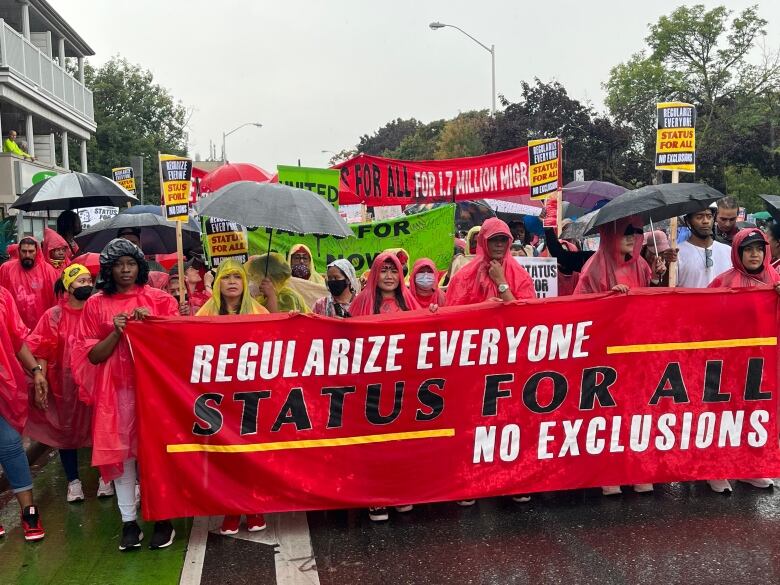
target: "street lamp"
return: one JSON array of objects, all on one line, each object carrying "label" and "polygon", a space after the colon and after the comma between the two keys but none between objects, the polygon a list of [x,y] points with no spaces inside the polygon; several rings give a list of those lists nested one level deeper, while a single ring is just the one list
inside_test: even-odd
[{"label": "street lamp", "polygon": [[448,27],[456,29],[468,37],[491,54],[492,75],[491,114],[495,116],[496,110],[496,99],[495,76],[495,44],[489,47],[459,27],[454,25],[442,23],[437,21],[429,24],[429,26],[432,30],[436,30]]},{"label": "street lamp", "polygon": [[261,129],[263,125],[261,123],[253,122],[248,122],[243,124],[228,132],[223,132],[222,151],[222,158],[223,162],[227,162],[226,157],[226,147],[225,145],[226,137],[247,126],[254,126]]}]

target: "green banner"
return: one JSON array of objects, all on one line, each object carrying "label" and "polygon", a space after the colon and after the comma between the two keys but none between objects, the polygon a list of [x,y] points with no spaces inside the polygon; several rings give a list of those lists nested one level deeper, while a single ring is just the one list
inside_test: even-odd
[{"label": "green banner", "polygon": [[279,183],[298,188],[309,190],[321,196],[337,210],[339,206],[339,192],[340,170],[306,167],[277,165]]},{"label": "green banner", "polygon": [[[445,205],[423,213],[377,222],[350,225],[356,236],[352,238],[338,238],[330,236],[300,235],[274,230],[270,249],[286,256],[292,245],[305,244],[311,249],[316,271],[324,275],[328,263],[340,258],[348,259],[359,274],[369,269],[377,255],[389,248],[404,248],[410,255],[409,269],[418,258],[425,257],[432,259],[440,270],[445,270],[449,268],[453,253],[454,205]],[[264,228],[248,232],[250,255],[265,254],[269,244],[269,232]]]}]

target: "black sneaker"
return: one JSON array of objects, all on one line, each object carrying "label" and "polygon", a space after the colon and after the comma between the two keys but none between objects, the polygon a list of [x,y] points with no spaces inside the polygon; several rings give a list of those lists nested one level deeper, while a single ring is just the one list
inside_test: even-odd
[{"label": "black sneaker", "polygon": [[139,526],[136,521],[129,521],[127,522],[123,522],[121,542],[120,541],[119,550],[122,551],[131,550],[135,548],[140,548],[143,537],[143,534]]},{"label": "black sneaker", "polygon": [[155,523],[154,531],[149,545],[149,549],[154,550],[168,547],[173,543],[175,536],[175,531],[171,522],[167,520]]},{"label": "black sneaker", "polygon": [[372,521],[376,522],[387,521],[389,518],[388,508],[384,507],[374,507],[369,509],[369,517]]}]

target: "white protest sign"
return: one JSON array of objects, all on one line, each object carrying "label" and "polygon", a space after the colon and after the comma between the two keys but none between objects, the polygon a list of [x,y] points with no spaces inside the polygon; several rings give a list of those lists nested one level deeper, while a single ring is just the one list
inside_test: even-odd
[{"label": "white protest sign", "polygon": [[514,258],[528,273],[534,282],[537,298],[549,298],[558,296],[558,281],[557,277],[558,273],[557,259],[552,257],[535,257],[515,256]]}]

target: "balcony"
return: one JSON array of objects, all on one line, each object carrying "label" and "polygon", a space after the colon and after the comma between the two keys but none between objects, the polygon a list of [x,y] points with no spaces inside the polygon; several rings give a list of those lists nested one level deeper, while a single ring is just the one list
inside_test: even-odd
[{"label": "balcony", "polygon": [[18,32],[8,25],[4,20],[0,20],[0,68],[7,68],[29,84],[36,87],[39,92],[74,113],[94,124],[93,93]]}]

